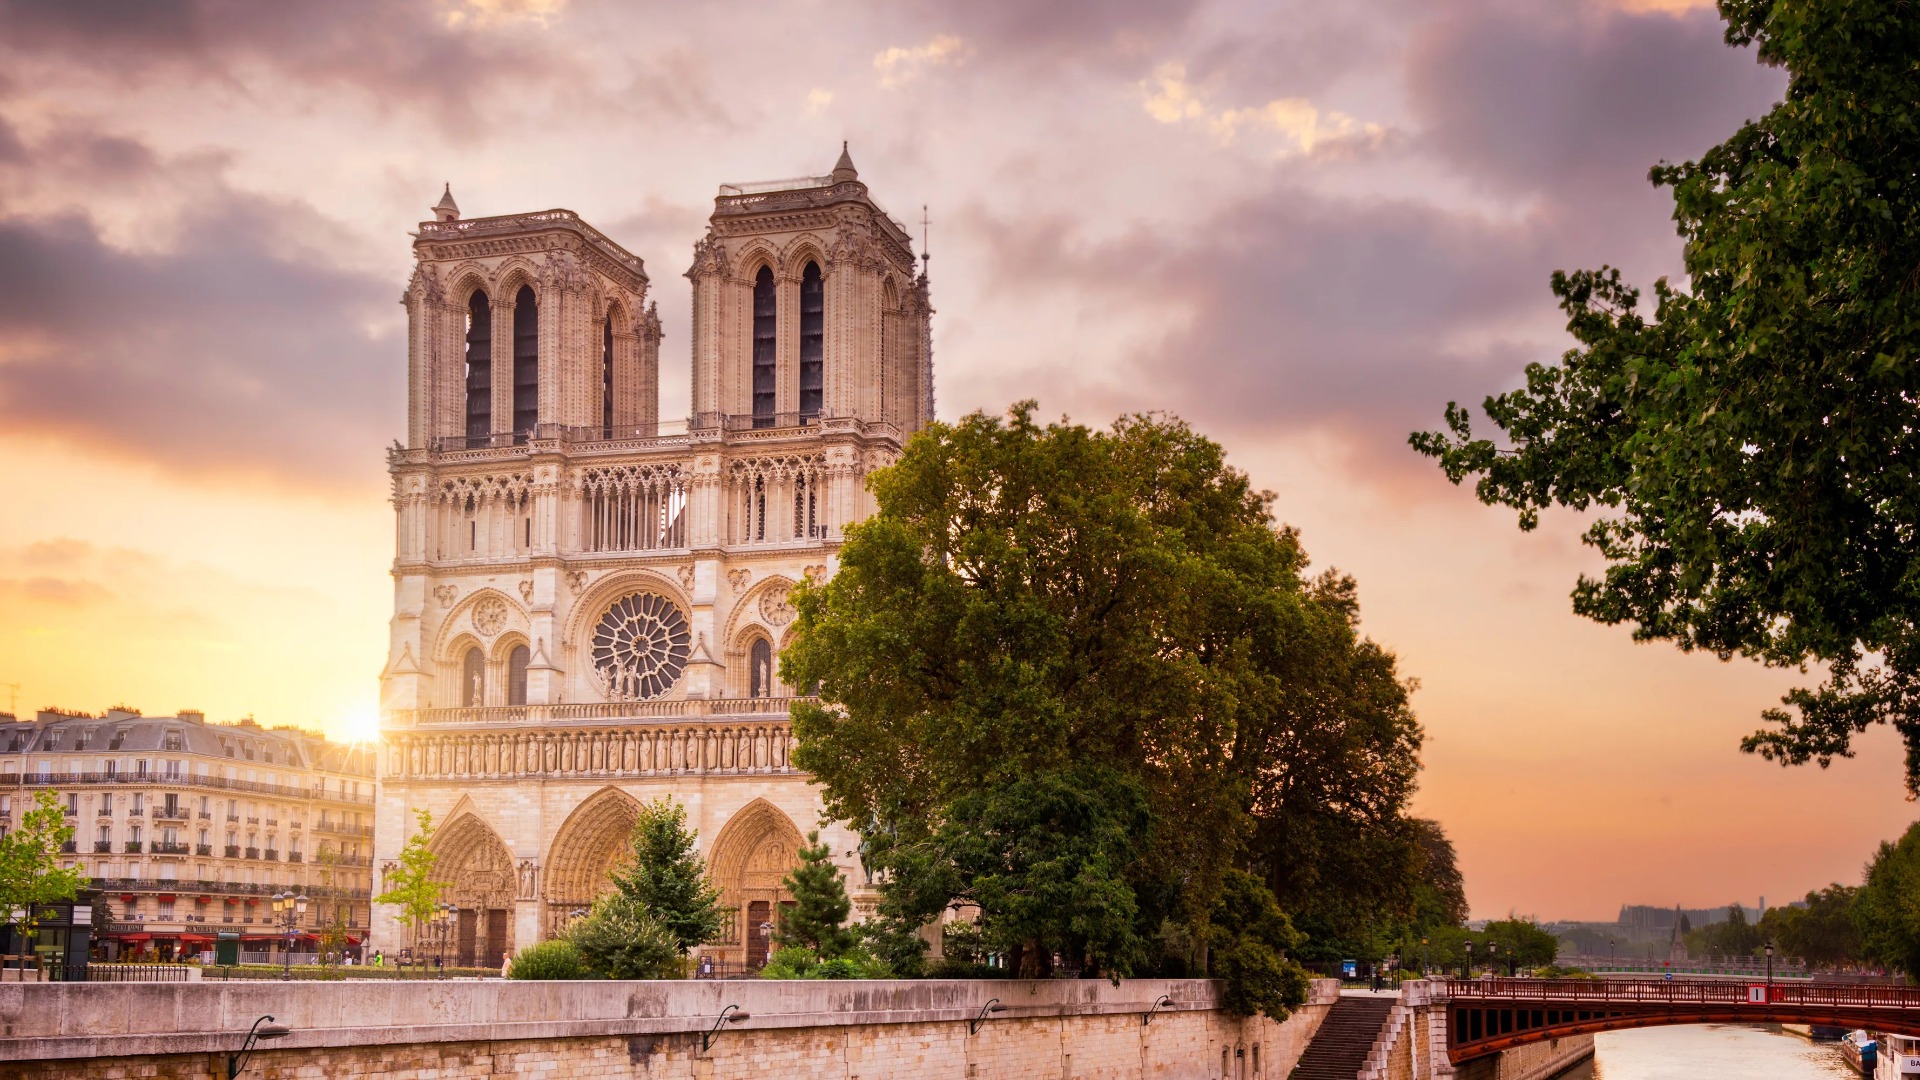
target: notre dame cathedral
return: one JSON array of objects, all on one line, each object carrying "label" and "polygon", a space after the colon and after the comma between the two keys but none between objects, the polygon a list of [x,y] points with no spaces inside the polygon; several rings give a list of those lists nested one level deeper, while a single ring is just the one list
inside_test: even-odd
[{"label": "notre dame cathedral", "polygon": [[[383,742],[374,870],[382,876],[414,829],[412,807],[434,814],[433,849],[458,911],[448,960],[485,965],[547,936],[590,903],[623,853],[639,802],[666,795],[684,805],[733,920],[724,939],[704,951],[718,960],[758,967],[804,832],[819,825],[821,799],[790,761],[789,701],[775,661],[794,620],[786,593],[803,576],[831,575],[845,526],[872,512],[865,476],[895,460],[905,439],[931,419],[933,398],[927,277],[912,253],[909,234],[872,199],[844,149],[829,175],[720,187],[707,232],[692,248],[691,417],[664,423],[658,416],[660,324],[643,262],[567,209],[463,219],[449,190],[415,234],[416,269],[402,299],[410,317],[408,439],[389,454],[397,529],[390,653],[382,676]],[[873,903],[849,828],[823,826],[859,907]],[[391,951],[411,943],[388,905],[375,905],[373,945]]]}]

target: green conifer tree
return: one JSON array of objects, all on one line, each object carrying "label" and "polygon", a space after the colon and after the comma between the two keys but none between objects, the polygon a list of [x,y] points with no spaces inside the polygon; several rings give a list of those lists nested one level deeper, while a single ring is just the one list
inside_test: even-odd
[{"label": "green conifer tree", "polygon": [[838,958],[853,950],[858,940],[857,935],[845,925],[852,909],[840,872],[831,862],[831,851],[816,831],[808,833],[808,845],[800,851],[801,862],[783,881],[794,900],[793,906],[784,909],[776,941],[782,947],[798,946],[810,949],[822,960]]},{"label": "green conifer tree", "polygon": [[719,937],[726,919],[718,893],[707,880],[705,862],[696,849],[697,833],[687,827],[684,807],[664,798],[643,805],[630,837],[632,859],[626,867],[613,871],[612,882],[619,894],[670,932],[682,953]]}]

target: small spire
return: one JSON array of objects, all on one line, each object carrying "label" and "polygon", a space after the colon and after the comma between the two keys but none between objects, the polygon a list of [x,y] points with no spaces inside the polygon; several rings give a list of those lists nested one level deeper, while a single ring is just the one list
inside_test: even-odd
[{"label": "small spire", "polygon": [[832,171],[831,176],[832,181],[836,183],[857,180],[858,175],[850,156],[847,142],[843,141],[842,152]]},{"label": "small spire", "polygon": [[450,181],[443,188],[443,195],[437,204],[431,208],[437,221],[451,221],[458,220],[460,216],[460,210],[450,191]]}]

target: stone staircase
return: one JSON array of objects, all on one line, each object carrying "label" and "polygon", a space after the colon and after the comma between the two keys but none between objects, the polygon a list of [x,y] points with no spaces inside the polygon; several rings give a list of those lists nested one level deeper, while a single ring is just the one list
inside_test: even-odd
[{"label": "stone staircase", "polygon": [[1397,1001],[1394,996],[1344,995],[1337,1000],[1321,1023],[1308,1047],[1290,1076],[1290,1080],[1356,1080],[1382,1027]]}]

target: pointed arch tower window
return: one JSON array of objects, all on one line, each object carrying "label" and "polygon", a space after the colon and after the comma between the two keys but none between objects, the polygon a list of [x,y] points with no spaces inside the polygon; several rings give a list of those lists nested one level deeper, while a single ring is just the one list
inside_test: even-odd
[{"label": "pointed arch tower window", "polygon": [[614,407],[614,310],[610,308],[603,327],[603,351],[601,369],[601,387],[602,391],[601,416],[604,437],[612,438]]},{"label": "pointed arch tower window", "polygon": [[484,657],[480,648],[474,645],[468,648],[463,655],[461,669],[461,696],[462,706],[470,708],[483,706],[485,702],[485,670]]},{"label": "pointed arch tower window", "polygon": [[466,340],[466,365],[465,380],[466,402],[466,434],[469,439],[484,438],[491,433],[492,315],[490,301],[485,292],[477,290],[470,296]]},{"label": "pointed arch tower window", "polygon": [[538,421],[539,366],[538,361],[538,309],[535,294],[531,287],[523,285],[515,296],[513,325],[513,430],[517,433],[533,431]]},{"label": "pointed arch tower window", "polygon": [[776,381],[775,376],[776,288],[772,268],[763,265],[756,275],[753,291],[752,383],[752,426],[757,428],[774,426]]},{"label": "pointed arch tower window", "polygon": [[527,696],[529,653],[528,647],[523,644],[515,646],[509,653],[507,664],[507,704],[517,706],[527,705]]},{"label": "pointed arch tower window", "polygon": [[803,272],[800,293],[799,408],[803,420],[819,416],[823,410],[824,300],[823,276],[818,263],[809,261]]}]

